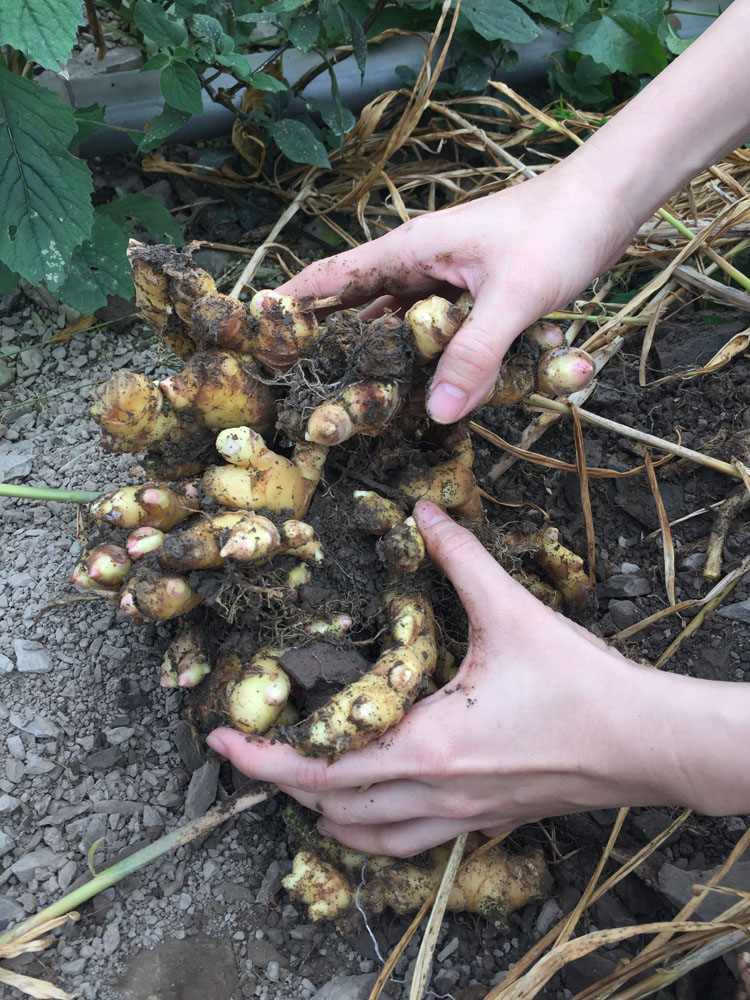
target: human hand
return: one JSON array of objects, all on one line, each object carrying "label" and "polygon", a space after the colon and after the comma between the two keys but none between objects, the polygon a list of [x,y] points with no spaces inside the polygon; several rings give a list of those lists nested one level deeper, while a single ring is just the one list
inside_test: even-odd
[{"label": "human hand", "polygon": [[430,555],[451,580],[468,613],[471,627],[468,653],[454,682],[413,707],[400,724],[363,749],[346,752],[335,763],[303,757],[290,747],[220,728],[209,737],[209,744],[249,776],[273,782],[304,805],[323,814],[318,828],[349,846],[369,852],[406,857],[471,829],[495,835],[540,818],[593,808],[666,801],[661,774],[662,755],[650,752],[655,733],[663,729],[659,695],[652,696],[648,686],[653,671],[636,665],[576,625],[542,605],[503,571],[472,533],[453,522],[434,504],[421,502],[414,511]]},{"label": "human hand", "polygon": [[289,294],[311,294],[320,299],[340,293],[343,308],[371,303],[362,313],[368,319],[388,309],[406,308],[425,295],[439,293],[455,299],[458,290],[468,289],[475,301],[472,312],[442,354],[428,397],[428,413],[440,423],[452,423],[481,403],[493,386],[504,354],[515,337],[547,311],[565,304],[621,255],[639,221],[628,215],[616,199],[595,194],[600,184],[571,158],[538,177],[467,204],[420,216],[370,243],[311,265],[278,289]]}]

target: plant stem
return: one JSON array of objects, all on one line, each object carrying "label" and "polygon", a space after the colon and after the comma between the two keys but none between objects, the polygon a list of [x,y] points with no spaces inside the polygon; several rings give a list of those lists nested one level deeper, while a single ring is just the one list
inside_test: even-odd
[{"label": "plant stem", "polygon": [[256,787],[252,792],[226,802],[188,824],[174,830],[103,871],[78,888],[4,933],[0,937],[0,942],[8,942],[20,937],[49,920],[66,914],[104,890],[114,885],[132,873],[170,851],[210,832],[237,814],[266,800],[273,792],[268,790],[258,791]]},{"label": "plant stem", "polygon": [[[685,458],[698,464],[703,465],[742,481],[742,476],[739,470],[731,464],[639,430],[606,418],[577,407],[577,411],[581,421],[632,439],[650,447]],[[534,408],[572,416],[572,410],[568,404],[541,396],[536,393],[526,397],[525,403]]]},{"label": "plant stem", "polygon": [[93,492],[42,487],[33,487],[0,483],[0,497],[12,497],[24,499],[78,503],[82,504],[92,502],[98,499],[101,494]]}]

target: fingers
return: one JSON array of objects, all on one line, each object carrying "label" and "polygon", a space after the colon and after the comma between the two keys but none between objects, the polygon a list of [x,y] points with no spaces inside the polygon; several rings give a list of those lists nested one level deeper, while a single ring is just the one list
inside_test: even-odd
[{"label": "fingers", "polygon": [[343,825],[324,820],[319,821],[318,829],[321,834],[332,837],[346,846],[371,854],[407,858],[450,840],[472,828],[471,822],[464,819],[431,819],[427,818],[374,826]]},{"label": "fingers", "polygon": [[332,257],[314,263],[275,290],[283,294],[306,295],[322,298],[341,294],[340,308],[346,308],[360,305],[382,295],[391,296],[400,303],[429,290],[435,285],[435,279],[429,276],[411,255],[403,252],[400,230],[395,230],[382,237]]},{"label": "fingers", "polygon": [[527,608],[530,613],[538,614],[543,606],[511,578],[493,558],[474,534],[456,523],[436,505],[428,501],[421,501],[414,507],[414,515],[431,559],[441,568],[453,585],[467,612],[473,629],[484,627],[499,633],[503,623],[516,618]]},{"label": "fingers", "polygon": [[461,418],[483,402],[493,387],[503,358],[512,341],[535,317],[513,312],[497,281],[489,291],[486,284],[480,289],[470,315],[446,347],[439,362],[427,400],[427,409],[432,419],[439,423],[451,423]]}]

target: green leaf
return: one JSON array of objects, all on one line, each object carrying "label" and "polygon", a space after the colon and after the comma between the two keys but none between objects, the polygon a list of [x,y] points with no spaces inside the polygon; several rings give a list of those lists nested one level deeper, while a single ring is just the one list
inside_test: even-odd
[{"label": "green leaf", "polygon": [[117,294],[127,299],[133,296],[133,286],[126,254],[128,246],[128,236],[113,220],[97,210],[90,238],[74,251],[66,268],[65,280],[56,291],[57,298],[87,315],[106,304],[108,295]]},{"label": "green leaf", "polygon": [[248,81],[252,75],[251,66],[246,56],[240,53],[234,52],[223,54],[216,55],[216,62],[228,68],[239,80]]},{"label": "green leaf", "polygon": [[183,44],[189,36],[184,21],[171,14],[159,3],[148,0],[137,0],[134,11],[135,23],[145,37],[154,43],[160,48],[164,47],[169,48]]},{"label": "green leaf", "polygon": [[10,269],[0,260],[0,295],[2,295],[14,288],[18,283],[19,279],[19,275]]},{"label": "green leaf", "polygon": [[458,63],[453,89],[457,94],[482,92],[488,84],[490,73],[490,66],[485,60],[469,55],[462,55]]},{"label": "green leaf", "polygon": [[528,42],[540,34],[541,30],[519,5],[510,0],[464,0],[461,5],[461,14],[468,19],[477,33],[487,40],[502,40],[514,43]]},{"label": "green leaf", "polygon": [[28,58],[48,69],[58,70],[58,63],[65,63],[70,56],[76,37],[78,27],[83,21],[81,0],[2,0],[0,7],[0,42],[22,51]]},{"label": "green leaf", "polygon": [[191,67],[184,63],[178,63],[166,67],[160,74],[160,82],[161,90],[166,102],[174,108],[192,114],[201,114],[203,109],[200,80]]},{"label": "green leaf", "polygon": [[263,72],[258,72],[251,75],[248,82],[256,89],[268,92],[279,93],[289,89],[288,84],[270,75]]},{"label": "green leaf", "polygon": [[160,145],[171,135],[182,127],[191,118],[190,113],[175,109],[166,103],[163,110],[151,120],[145,133],[137,144],[139,152],[144,153],[149,151]]},{"label": "green leaf", "polygon": [[613,96],[610,71],[604,66],[596,62],[589,56],[572,56],[568,52],[563,58],[562,65],[553,65],[549,74],[551,87],[556,91],[560,91],[580,104],[587,107],[599,107],[605,104],[611,104]]},{"label": "green leaf", "polygon": [[84,108],[73,109],[73,117],[77,127],[77,131],[74,137],[72,144],[77,146],[87,141],[100,130],[104,123],[105,108],[97,104],[94,104]]},{"label": "green leaf", "polygon": [[55,95],[32,82],[0,68],[0,260],[34,284],[44,281],[52,291],[63,279],[65,264],[72,250],[90,234],[93,217],[91,201],[92,181],[88,167],[67,150],[77,130],[71,109]]},{"label": "green leaf", "polygon": [[214,17],[202,13],[198,13],[193,16],[190,23],[191,29],[195,36],[211,43],[218,48],[219,43],[224,33],[221,23]]},{"label": "green leaf", "polygon": [[158,52],[153,55],[145,62],[141,68],[141,72],[161,70],[170,64],[170,58],[168,54],[164,52]]},{"label": "green leaf", "polygon": [[130,193],[98,208],[97,212],[105,214],[112,219],[124,230],[128,233],[134,232],[134,221],[140,222],[148,231],[157,243],[170,243],[176,246],[182,246],[184,242],[181,228],[168,209],[157,200],[141,193]]},{"label": "green leaf", "polygon": [[360,21],[355,18],[349,11],[342,7],[341,12],[342,20],[346,27],[353,46],[354,54],[360,73],[361,80],[363,80],[366,66],[367,56],[367,45],[363,29]]},{"label": "green leaf", "polygon": [[575,25],[570,45],[571,50],[589,56],[612,72],[622,72],[630,76],[655,75],[666,66],[667,57],[656,34],[662,15],[661,0],[613,0],[612,5],[601,13],[584,15]]},{"label": "green leaf", "polygon": [[282,153],[292,162],[308,164],[319,167],[330,168],[330,163],[324,146],[315,136],[309,127],[294,119],[286,118],[271,125],[270,130],[273,137]]},{"label": "green leaf", "polygon": [[677,34],[668,18],[667,17],[666,22],[667,33],[666,38],[666,46],[669,52],[675,55],[679,55],[687,49],[696,38],[682,38]]},{"label": "green leaf", "polygon": [[319,113],[324,123],[337,138],[346,134],[356,123],[356,118],[352,112],[344,106],[331,103],[324,103],[312,98],[306,102],[309,110]]},{"label": "green leaf", "polygon": [[288,34],[289,40],[296,49],[302,52],[307,52],[317,43],[321,27],[320,19],[312,14],[304,14],[293,19],[288,27]]},{"label": "green leaf", "polygon": [[276,15],[287,13],[293,13],[301,8],[310,4],[311,0],[277,0],[277,2],[270,4],[265,8],[264,13]]}]

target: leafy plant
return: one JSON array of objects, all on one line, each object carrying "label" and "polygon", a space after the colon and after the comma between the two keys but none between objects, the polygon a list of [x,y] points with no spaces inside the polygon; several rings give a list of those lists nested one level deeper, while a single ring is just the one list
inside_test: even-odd
[{"label": "leafy plant", "polygon": [[[145,154],[164,143],[211,99],[236,114],[235,146],[245,161],[239,169],[255,175],[281,154],[292,162],[329,167],[329,151],[340,147],[357,119],[342,103],[333,69],[336,62],[352,53],[364,77],[369,41],[392,29],[432,32],[441,11],[435,0],[116,0],[86,0],[90,32],[103,48],[104,30],[124,37],[144,51],[144,70],[158,71],[164,106],[142,132],[130,132],[137,153]],[[34,80],[38,69],[60,69],[71,54],[83,17],[81,0],[3,0],[0,10],[0,294],[22,277],[84,312],[94,311],[113,293],[130,296],[132,289],[124,254],[127,237],[136,224],[147,229],[156,240],[182,243],[181,231],[164,206],[142,196],[129,195],[110,204],[93,206],[91,171],[74,151],[104,125],[104,107],[73,109]],[[456,55],[445,83],[454,93],[480,93],[500,63],[513,64],[513,46],[533,40],[546,26],[569,34],[570,46],[551,71],[552,88],[584,106],[599,106],[633,92],[686,45],[678,37],[660,0],[575,0],[462,0],[456,34]],[[311,69],[292,82],[282,75],[281,58],[290,48],[316,57]],[[297,100],[312,79],[326,73],[330,83],[330,101]],[[249,52],[263,53],[250,64]],[[399,68],[408,84],[410,69]]]}]

